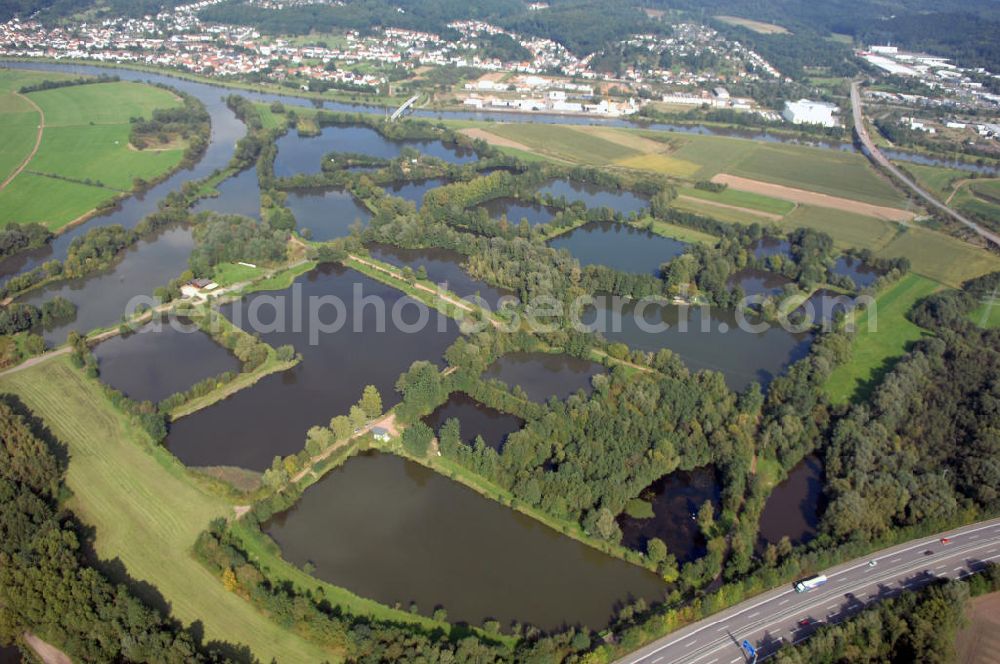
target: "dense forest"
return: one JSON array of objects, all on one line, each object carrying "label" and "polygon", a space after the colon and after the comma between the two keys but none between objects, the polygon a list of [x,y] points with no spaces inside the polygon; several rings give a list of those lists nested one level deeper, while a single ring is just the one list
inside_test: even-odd
[{"label": "dense forest", "polygon": [[66,469],[65,451],[21,403],[9,396],[0,398],[0,580],[0,604],[5,609],[0,624],[0,644],[14,643],[27,630],[58,646],[75,661],[185,662],[222,661],[221,656],[202,652],[191,635],[132,596],[124,586],[114,584],[84,562],[84,545],[80,537],[81,525],[61,503],[67,492],[62,480]]},{"label": "dense forest", "polygon": [[822,626],[807,640],[797,645],[780,649],[774,660],[779,664],[809,664],[817,662],[850,662],[854,664],[908,664],[919,661],[936,662],[955,661],[955,636],[962,625],[969,597],[1000,590],[1000,566],[991,563],[985,570],[962,581],[944,581],[920,590],[884,600],[839,624]]},{"label": "dense forest", "polygon": [[966,319],[976,301],[974,294],[996,286],[999,274],[992,274],[967,284],[964,290],[931,296],[910,315],[919,324],[935,331],[935,336],[921,340],[885,379],[867,402],[853,407],[832,431],[826,460],[830,502],[824,521],[825,530],[837,540],[874,538],[893,528],[950,518],[962,510],[978,510],[986,514],[1000,508],[1000,408],[1000,330],[982,330]]}]

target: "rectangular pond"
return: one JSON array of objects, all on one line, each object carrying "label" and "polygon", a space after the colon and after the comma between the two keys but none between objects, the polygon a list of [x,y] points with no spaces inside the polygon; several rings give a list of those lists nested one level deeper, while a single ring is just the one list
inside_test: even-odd
[{"label": "rectangular pond", "polygon": [[[248,331],[259,333],[262,340],[276,347],[291,343],[304,359],[293,369],[272,375],[218,403],[172,423],[166,445],[188,466],[235,466],[260,471],[270,467],[273,457],[300,451],[304,446],[306,431],[313,425],[327,425],[332,417],[345,413],[358,401],[366,384],[379,388],[386,409],[400,401],[394,387],[397,378],[416,360],[440,361],[445,349],[458,338],[458,325],[390,287],[341,266],[328,263],[297,279],[291,288],[281,291],[256,293],[221,308],[222,313]],[[421,323],[422,312],[426,312],[426,323]]]},{"label": "rectangular pond", "polygon": [[731,310],[714,307],[688,306],[651,302],[637,309],[636,302],[605,296],[597,296],[595,305],[583,314],[582,321],[592,330],[601,332],[611,341],[624,343],[631,348],[652,352],[667,348],[677,354],[692,371],[709,370],[721,372],[730,389],[742,390],[755,380],[765,387],[791,364],[807,355],[812,341],[812,334],[808,332],[791,332],[779,326],[760,323],[761,329],[751,327],[759,323],[752,319],[743,319]]},{"label": "rectangular pond", "polygon": [[597,185],[571,180],[560,179],[551,181],[539,190],[540,193],[549,195],[557,200],[561,198],[570,204],[580,200],[589,208],[607,207],[626,216],[634,212],[638,212],[648,207],[648,198],[627,190],[610,190]]},{"label": "rectangular pond", "polygon": [[686,243],[655,234],[647,230],[613,222],[592,222],[576,228],[551,240],[549,246],[558,250],[566,250],[583,265],[602,265],[625,272],[659,276],[661,265],[684,253],[687,247]]},{"label": "rectangular pond", "polygon": [[314,564],[316,576],[386,604],[416,602],[421,613],[428,614],[438,605],[446,608],[449,620],[479,624],[488,617],[506,625],[515,620],[551,630],[566,624],[583,624],[597,630],[607,625],[617,604],[633,598],[660,600],[666,587],[657,576],[643,569],[605,555],[411,461],[384,454],[369,454],[351,459],[309,489],[295,507],[264,524],[264,529],[279,545],[285,558],[297,565]]},{"label": "rectangular pond", "polygon": [[510,386],[519,386],[534,401],[545,401],[552,397],[563,399],[582,390],[588,395],[593,391],[592,382],[593,376],[604,373],[605,369],[601,364],[562,353],[528,352],[513,352],[501,356],[487,368],[483,375],[486,379],[498,379]]},{"label": "rectangular pond", "polygon": [[497,410],[483,404],[464,393],[456,392],[450,395],[447,401],[422,419],[436,434],[448,420],[454,418],[458,420],[460,425],[460,438],[464,443],[473,446],[477,437],[481,437],[484,443],[499,452],[509,435],[521,429],[525,423],[522,419],[514,415]]},{"label": "rectangular pond", "polygon": [[364,225],[371,217],[371,212],[348,192],[341,189],[304,189],[287,191],[286,204],[296,219],[297,228],[300,233],[305,229],[310,230],[312,241],[326,241],[349,235],[351,226],[358,220]]},{"label": "rectangular pond", "polygon": [[146,324],[133,334],[113,337],[98,344],[93,350],[98,362],[101,380],[136,401],[158,402],[167,397],[186,390],[199,381],[228,371],[239,372],[242,366],[237,358],[188,320],[178,319],[172,323],[167,321]]}]

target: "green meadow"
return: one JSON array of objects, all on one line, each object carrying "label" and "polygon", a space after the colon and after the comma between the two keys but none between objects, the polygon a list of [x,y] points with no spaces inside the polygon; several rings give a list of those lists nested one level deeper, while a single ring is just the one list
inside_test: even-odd
[{"label": "green meadow", "polygon": [[54,231],[88,214],[100,205],[131,191],[136,178],[151,180],[176,167],[183,157],[183,145],[170,145],[138,151],[129,144],[130,118],[149,117],[154,109],[179,106],[181,102],[172,92],[150,85],[128,82],[114,82],[83,85],[19,94],[21,86],[48,80],[66,79],[65,75],[24,70],[0,72],[0,172],[4,180],[32,154],[41,117],[28,100],[37,105],[45,116],[41,144],[22,172],[0,191],[0,226],[12,222],[41,222]]},{"label": "green meadow", "polygon": [[832,402],[841,403],[864,397],[870,390],[904,353],[910,344],[924,335],[925,331],[908,320],[905,315],[919,300],[939,289],[941,285],[929,279],[910,273],[889,287],[877,296],[875,306],[869,308],[859,316],[856,325],[856,333],[851,343],[852,353],[850,361],[837,367],[827,381],[826,390]]}]

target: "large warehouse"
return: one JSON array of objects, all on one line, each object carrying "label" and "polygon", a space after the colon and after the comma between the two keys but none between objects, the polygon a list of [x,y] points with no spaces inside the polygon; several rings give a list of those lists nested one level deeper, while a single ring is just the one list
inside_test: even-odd
[{"label": "large warehouse", "polygon": [[793,102],[786,100],[783,115],[785,120],[793,124],[816,124],[828,127],[836,126],[837,122],[833,115],[839,111],[837,105],[804,99]]}]

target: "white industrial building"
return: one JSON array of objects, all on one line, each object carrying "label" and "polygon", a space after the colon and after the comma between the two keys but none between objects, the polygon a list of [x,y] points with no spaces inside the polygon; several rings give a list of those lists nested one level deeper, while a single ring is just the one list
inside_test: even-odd
[{"label": "white industrial building", "polygon": [[824,102],[801,99],[795,102],[786,101],[782,115],[785,120],[793,124],[815,124],[827,127],[832,127],[838,125],[834,115],[840,110],[836,105]]}]

